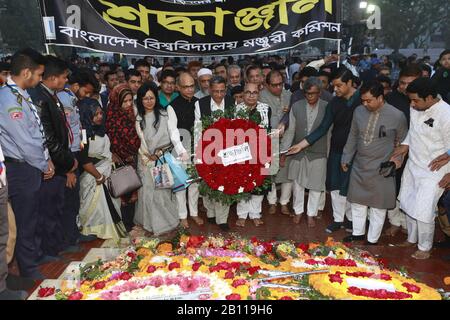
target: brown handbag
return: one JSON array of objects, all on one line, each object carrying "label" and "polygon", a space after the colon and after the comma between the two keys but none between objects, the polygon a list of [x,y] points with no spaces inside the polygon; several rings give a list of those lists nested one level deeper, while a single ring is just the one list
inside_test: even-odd
[{"label": "brown handbag", "polygon": [[113,170],[110,176],[107,181],[107,185],[109,190],[112,197],[117,198],[128,194],[137,190],[142,187],[142,182],[136,171],[132,166],[128,165],[123,166]]}]

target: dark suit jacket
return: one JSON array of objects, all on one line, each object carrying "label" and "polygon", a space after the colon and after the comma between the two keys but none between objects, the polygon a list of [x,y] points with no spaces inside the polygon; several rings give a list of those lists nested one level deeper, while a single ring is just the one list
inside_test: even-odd
[{"label": "dark suit jacket", "polygon": [[33,102],[36,106],[43,126],[46,138],[46,145],[49,151],[52,160],[55,166],[55,174],[60,175],[64,175],[72,169],[74,165],[75,159],[70,149],[69,142],[69,130],[63,106],[59,100],[54,98],[49,91],[40,84],[36,88],[28,90]]}]

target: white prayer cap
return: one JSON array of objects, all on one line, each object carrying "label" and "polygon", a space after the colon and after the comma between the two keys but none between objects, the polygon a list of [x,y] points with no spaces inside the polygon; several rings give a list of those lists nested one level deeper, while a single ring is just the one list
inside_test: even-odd
[{"label": "white prayer cap", "polygon": [[211,70],[207,68],[203,68],[199,70],[198,73],[198,77],[205,76],[203,75],[208,75],[212,76],[213,75]]}]

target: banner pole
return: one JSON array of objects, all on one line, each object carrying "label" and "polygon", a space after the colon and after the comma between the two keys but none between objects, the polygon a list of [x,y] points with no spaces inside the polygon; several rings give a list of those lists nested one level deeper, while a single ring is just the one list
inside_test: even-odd
[{"label": "banner pole", "polygon": [[39,0],[37,0],[37,2],[39,10],[41,17],[41,24],[43,35],[43,39],[46,52],[47,55],[49,55],[49,47],[48,47],[46,34],[45,27],[43,19],[44,15],[46,15],[46,11],[45,4],[43,1]]}]

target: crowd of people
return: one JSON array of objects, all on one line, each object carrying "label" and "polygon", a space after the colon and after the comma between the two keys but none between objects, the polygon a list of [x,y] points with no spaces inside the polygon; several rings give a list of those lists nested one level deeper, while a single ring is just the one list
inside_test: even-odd
[{"label": "crowd of people", "polygon": [[[248,218],[257,227],[264,224],[264,214],[277,214],[279,204],[281,214],[291,218],[293,224],[301,224],[305,208],[305,193],[308,197],[306,208],[307,226],[314,229],[318,213],[324,209],[326,193],[330,194],[334,221],[324,230],[330,234],[343,228],[350,233],[343,242],[364,241],[371,245],[377,245],[387,216],[390,225],[385,232],[392,236],[402,231],[407,234],[403,247],[418,246],[413,258],[428,259],[433,246],[436,212],[440,216],[443,232],[450,238],[450,193],[450,133],[450,50],[445,50],[433,67],[428,59],[410,58],[392,62],[389,57],[353,56],[343,59],[336,54],[310,61],[293,58],[289,62],[278,56],[247,56],[237,62],[231,57],[208,66],[198,59],[183,65],[180,59],[165,59],[163,66],[150,57],[128,63],[125,58],[116,64],[89,58],[66,61],[54,56],[44,56],[32,49],[23,49],[0,63],[0,299],[22,299],[25,293],[7,287],[8,264],[14,256],[6,253],[8,234],[8,202],[17,224],[17,240],[14,254],[22,279],[44,279],[38,268],[42,264],[61,260],[61,254],[80,251],[79,243],[98,239],[117,239],[131,235],[164,235],[180,226],[189,228],[191,222],[202,226],[205,222],[199,215],[199,185],[195,181],[185,190],[173,193],[171,189],[155,188],[153,171],[164,150],[171,149],[183,163],[191,161],[191,146],[182,133],[191,132],[198,121],[216,111],[232,108],[259,113],[262,127],[275,130],[281,146],[280,169],[272,178],[272,189],[266,194],[252,194],[250,200],[237,202],[237,227],[245,227]],[[112,171],[121,166],[135,168],[143,187],[115,199],[106,182]],[[229,231],[229,206],[203,195],[202,201],[207,213],[207,222],[218,225],[224,232]],[[267,213],[262,210],[265,196],[268,203]],[[438,246],[450,246],[447,241]]]}]

